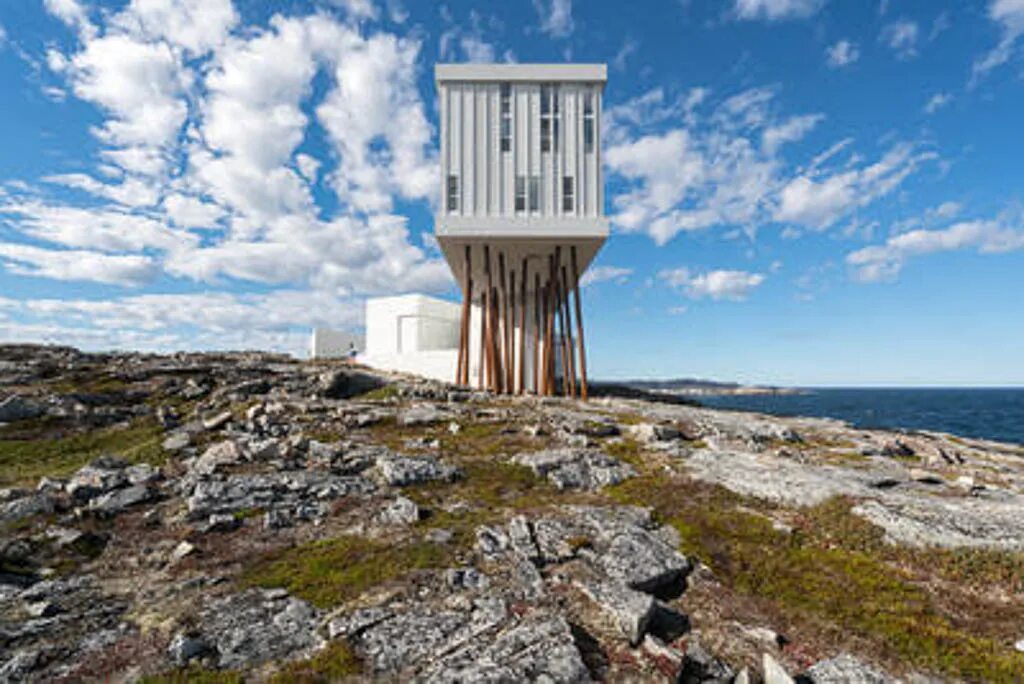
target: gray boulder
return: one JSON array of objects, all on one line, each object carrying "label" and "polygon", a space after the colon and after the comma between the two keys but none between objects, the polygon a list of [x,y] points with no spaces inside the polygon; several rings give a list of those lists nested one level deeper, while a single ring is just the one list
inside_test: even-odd
[{"label": "gray boulder", "polygon": [[434,457],[429,456],[421,457],[409,457],[397,455],[384,455],[377,459],[375,470],[378,477],[384,484],[399,487],[439,480],[444,481],[453,481],[461,477],[458,468],[442,463]]},{"label": "gray boulder", "polygon": [[851,655],[845,653],[833,658],[821,661],[810,667],[805,673],[805,677],[815,684],[884,684],[896,681],[891,677],[878,671]]},{"label": "gray boulder", "polygon": [[318,633],[319,613],[306,602],[289,596],[284,591],[253,589],[212,602],[202,613],[197,626],[198,638],[211,647],[218,667],[228,669],[250,668],[266,662],[301,657],[323,647],[324,641]]},{"label": "gray boulder", "polygon": [[0,522],[10,522],[38,515],[48,514],[54,512],[54,501],[50,494],[44,492],[40,493],[34,493],[0,504]]},{"label": "gray boulder", "polygon": [[320,391],[323,396],[330,399],[348,399],[385,386],[385,381],[378,377],[355,369],[340,369],[320,375]]},{"label": "gray boulder", "polygon": [[411,500],[400,495],[388,503],[381,511],[378,515],[378,521],[383,524],[388,525],[408,525],[419,521],[421,513],[418,505]]},{"label": "gray boulder", "polygon": [[137,484],[101,495],[89,501],[89,509],[98,513],[109,515],[115,514],[133,506],[150,501],[154,498],[154,493],[147,484]]},{"label": "gray boulder", "polygon": [[512,459],[515,463],[529,467],[539,476],[546,477],[560,489],[595,489],[605,486],[619,483],[635,475],[634,469],[601,451],[572,448],[562,448],[517,455]]},{"label": "gray boulder", "polygon": [[12,395],[0,401],[0,423],[5,423],[36,418],[45,414],[45,410],[35,402],[16,395]]},{"label": "gray boulder", "polygon": [[637,646],[643,638],[656,608],[655,600],[651,596],[632,589],[624,585],[610,582],[581,582],[577,584],[583,593],[611,617],[620,631],[632,646]]},{"label": "gray boulder", "polygon": [[128,463],[122,459],[110,456],[101,456],[77,471],[69,480],[65,488],[67,492],[80,501],[85,501],[128,484],[129,480],[126,470]]}]

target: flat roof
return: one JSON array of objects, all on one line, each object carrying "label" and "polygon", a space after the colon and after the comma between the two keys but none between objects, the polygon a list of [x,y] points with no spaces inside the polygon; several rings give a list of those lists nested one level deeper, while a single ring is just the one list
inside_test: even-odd
[{"label": "flat roof", "polygon": [[556,82],[560,81],[573,82],[596,82],[605,83],[607,79],[607,64],[509,64],[505,63],[493,64],[465,63],[467,64],[436,64],[435,69],[435,77],[438,82],[451,81],[505,81]]}]

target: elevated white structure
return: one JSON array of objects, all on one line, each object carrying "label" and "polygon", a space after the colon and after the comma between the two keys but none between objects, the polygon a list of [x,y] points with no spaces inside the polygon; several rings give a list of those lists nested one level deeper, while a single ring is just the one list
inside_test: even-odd
[{"label": "elevated white structure", "polygon": [[600,122],[606,65],[578,64],[446,64],[437,66],[435,74],[440,104],[442,198],[435,225],[438,242],[463,292],[462,306],[416,295],[370,300],[367,306],[367,352],[359,358],[369,364],[506,392],[586,394],[586,366],[578,280],[607,238],[600,146]]},{"label": "elevated white structure", "polygon": [[[440,100],[443,198],[436,221],[437,239],[464,295],[457,367],[452,377],[464,384],[485,386],[499,392],[535,391],[576,393],[576,370],[580,371],[579,389],[585,397],[586,375],[578,280],[608,236],[608,222],[603,213],[603,183],[600,153],[600,114],[606,75],[605,64],[507,65],[437,65],[435,73]],[[576,345],[570,320],[575,307]]]}]

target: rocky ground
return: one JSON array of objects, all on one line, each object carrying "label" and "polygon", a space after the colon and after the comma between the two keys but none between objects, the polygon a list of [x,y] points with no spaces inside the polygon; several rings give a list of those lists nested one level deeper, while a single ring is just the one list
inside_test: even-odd
[{"label": "rocky ground", "polygon": [[867,431],[826,420],[782,419],[632,399],[509,399],[336,363],[309,363],[264,354],[86,355],[67,348],[0,346],[0,681],[286,681],[367,680],[451,682],[504,681],[856,682],[1021,681],[1024,656],[1024,449],[937,434]]}]

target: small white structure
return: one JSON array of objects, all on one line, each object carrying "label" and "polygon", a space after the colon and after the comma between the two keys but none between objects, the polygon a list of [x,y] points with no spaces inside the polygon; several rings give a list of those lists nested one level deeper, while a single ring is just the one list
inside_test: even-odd
[{"label": "small white structure", "polygon": [[364,349],[364,341],[362,337],[348,332],[324,328],[315,328],[312,333],[310,348],[310,359],[343,358],[353,357]]},{"label": "small white structure", "polygon": [[458,353],[460,306],[456,303],[416,294],[376,298],[366,300],[366,352],[357,357],[359,361],[373,367],[410,373],[450,382],[453,377]]}]

